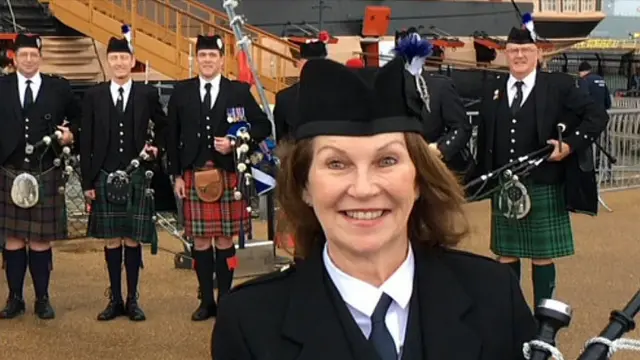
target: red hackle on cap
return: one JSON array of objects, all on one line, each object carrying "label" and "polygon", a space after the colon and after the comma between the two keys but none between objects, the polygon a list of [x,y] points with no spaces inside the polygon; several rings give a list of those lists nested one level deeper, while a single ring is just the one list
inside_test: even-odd
[{"label": "red hackle on cap", "polygon": [[347,61],[345,65],[350,68],[358,69],[360,68],[364,68],[365,66],[364,61],[360,58],[352,58]]}]

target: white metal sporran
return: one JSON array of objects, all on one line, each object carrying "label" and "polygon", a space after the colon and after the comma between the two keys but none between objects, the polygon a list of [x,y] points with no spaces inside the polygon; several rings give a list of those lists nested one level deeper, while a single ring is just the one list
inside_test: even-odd
[{"label": "white metal sporran", "polygon": [[501,187],[498,198],[498,209],[506,218],[519,220],[525,218],[529,213],[531,209],[531,199],[526,187],[519,179],[517,175],[513,175],[510,171],[505,172],[505,177],[509,178]]},{"label": "white metal sporran", "polygon": [[35,176],[28,173],[21,173],[15,177],[11,189],[11,199],[16,206],[26,209],[31,208],[37,204],[39,200],[39,183]]}]

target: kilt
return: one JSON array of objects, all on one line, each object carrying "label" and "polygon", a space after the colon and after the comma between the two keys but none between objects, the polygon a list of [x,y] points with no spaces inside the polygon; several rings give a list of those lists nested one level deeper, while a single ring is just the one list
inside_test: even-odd
[{"label": "kilt", "polygon": [[245,234],[251,231],[251,218],[250,214],[246,209],[248,205],[245,199],[239,200],[235,200],[234,195],[234,187],[238,181],[237,173],[231,173],[221,170],[224,190],[220,199],[216,202],[207,203],[200,200],[195,189],[194,172],[191,170],[186,170],[183,176],[185,183],[185,198],[183,202],[184,226],[186,236],[201,238],[230,237],[237,236],[242,230]]},{"label": "kilt", "polygon": [[155,212],[153,198],[145,196],[146,180],[144,175],[145,169],[140,168],[131,174],[131,192],[128,204],[115,204],[106,200],[106,184],[108,173],[101,171],[95,183],[96,198],[92,201],[88,227],[88,236],[101,239],[128,238],[140,243],[152,245],[152,253],[156,252],[155,248],[158,242],[157,233],[153,216]]},{"label": "kilt", "polygon": [[528,215],[522,219],[508,219],[501,214],[498,209],[498,193],[493,194],[492,201],[491,249],[496,255],[503,256],[534,259],[553,259],[573,255],[575,251],[569,212],[566,210],[564,189],[564,185],[559,184],[553,185],[544,185],[525,182],[531,200],[531,209]]},{"label": "kilt", "polygon": [[45,241],[62,240],[68,238],[68,232],[65,195],[59,193],[59,188],[64,185],[61,168],[51,168],[37,178],[40,185],[39,201],[34,207],[27,209],[20,208],[14,204],[11,198],[11,189],[15,176],[23,172],[0,167],[0,234],[7,237],[11,237],[33,241]]}]

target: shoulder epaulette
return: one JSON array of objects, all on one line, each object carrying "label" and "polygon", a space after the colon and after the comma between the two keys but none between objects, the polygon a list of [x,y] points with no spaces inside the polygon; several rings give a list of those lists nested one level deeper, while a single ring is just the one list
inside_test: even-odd
[{"label": "shoulder epaulette", "polygon": [[234,286],[231,292],[235,292],[240,291],[247,288],[275,282],[286,279],[290,276],[294,274],[296,270],[295,265],[287,265],[276,271],[266,274],[245,282],[241,284]]}]

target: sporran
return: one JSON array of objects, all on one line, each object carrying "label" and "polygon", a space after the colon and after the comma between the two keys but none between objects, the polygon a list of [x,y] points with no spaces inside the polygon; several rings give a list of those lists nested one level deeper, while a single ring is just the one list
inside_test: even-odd
[{"label": "sporran", "polygon": [[27,209],[34,207],[39,202],[40,189],[40,185],[36,177],[29,173],[25,172],[15,176],[11,188],[11,198],[13,203],[20,208]]},{"label": "sporran", "polygon": [[121,170],[118,170],[109,174],[108,174],[106,182],[106,198],[108,202],[119,205],[123,205],[127,204],[131,195],[131,185],[129,177],[126,172]]},{"label": "sporran", "polygon": [[525,185],[515,177],[515,178],[502,184],[498,198],[498,209],[506,218],[519,220],[525,218],[529,213],[531,209],[531,199],[529,194]]}]

